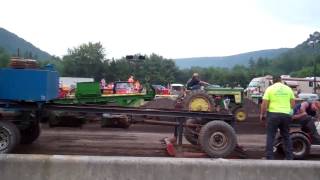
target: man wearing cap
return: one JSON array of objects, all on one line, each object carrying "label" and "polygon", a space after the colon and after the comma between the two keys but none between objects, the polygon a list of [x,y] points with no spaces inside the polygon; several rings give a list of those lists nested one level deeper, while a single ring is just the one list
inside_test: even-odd
[{"label": "man wearing cap", "polygon": [[198,73],[194,73],[191,79],[188,80],[187,85],[187,89],[190,90],[195,90],[200,89],[202,85],[209,85],[209,83],[205,82],[200,80],[199,75]]},{"label": "man wearing cap", "polygon": [[307,101],[303,101],[302,103],[298,104],[294,107],[294,114],[292,118],[293,120],[293,122],[298,122],[301,126],[303,131],[304,129],[311,133],[312,139],[312,143],[315,144],[320,144],[320,136],[317,131],[315,124],[315,120],[316,120],[315,116],[317,115],[317,111],[319,111],[320,109],[320,102],[318,101],[309,102]]},{"label": "man wearing cap", "polygon": [[279,76],[275,76],[273,79],[274,84],[268,87],[265,92],[263,98],[262,105],[261,103],[260,121],[264,123],[266,119],[267,128],[266,151],[266,159],[273,159],[273,145],[276,133],[278,129],[280,129],[280,133],[284,140],[286,159],[291,160],[293,159],[292,148],[292,143],[289,134],[289,125],[291,121],[291,117],[292,109],[295,103],[294,98],[294,94],[291,88],[281,82],[281,78]]}]

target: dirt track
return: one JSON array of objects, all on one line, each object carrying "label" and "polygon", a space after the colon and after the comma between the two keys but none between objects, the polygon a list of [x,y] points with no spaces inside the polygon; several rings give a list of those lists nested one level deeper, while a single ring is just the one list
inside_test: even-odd
[{"label": "dirt track", "polygon": [[[173,137],[173,130],[171,127],[167,127],[150,125],[134,125],[127,130],[112,128],[100,128],[99,124],[93,123],[86,125],[81,128],[70,128],[64,127],[48,128],[46,125],[42,127],[42,133],[38,140],[30,145],[22,145],[17,148],[14,153],[33,154],[59,154],[96,155],[119,156],[146,156],[167,157],[168,155],[165,149],[166,147],[163,140],[166,137]],[[247,144],[247,149],[251,151],[251,148],[263,152],[263,142],[258,139],[264,139],[263,135],[250,136],[246,135],[241,135],[238,139],[240,143],[244,145],[245,142],[251,142]],[[198,148],[196,148],[189,145],[186,148],[193,151]],[[255,153],[251,154],[252,158],[257,158],[260,156]],[[183,144],[189,144],[185,139]],[[157,130],[161,129],[160,132]]]},{"label": "dirt track", "polygon": [[[94,155],[117,156],[144,156],[148,157],[152,156],[159,157],[168,157],[163,140],[166,137],[173,137],[173,127],[152,125],[134,124],[128,129],[106,128],[101,128],[99,123],[95,122],[84,125],[82,128],[74,128],[62,127],[50,128],[46,125],[42,125],[42,133],[38,140],[36,140],[32,145],[21,145],[12,153],[29,154],[43,154],[80,155]],[[249,117],[247,121],[236,124],[236,129],[238,136],[238,142],[245,149],[248,156],[247,158],[256,159],[261,159],[264,155],[265,135],[264,128],[259,122],[257,118],[258,107],[256,105],[249,102],[245,107],[249,112]],[[148,106],[150,107],[155,106],[157,108],[170,108],[171,101],[163,100],[158,100],[158,102]],[[319,149],[313,152],[314,155],[310,156],[311,159],[320,159]],[[185,140],[184,140],[184,145],[189,143]],[[185,147],[190,147],[196,149],[190,145]]]},{"label": "dirt track", "polygon": [[[166,151],[166,147],[163,141],[164,137],[172,137],[172,131],[169,129],[164,129],[160,132],[154,132],[155,129],[164,128],[161,126],[139,125],[135,125],[128,130],[112,128],[100,128],[98,124],[89,124],[81,128],[69,128],[63,127],[49,128],[46,126],[42,126],[42,133],[38,140],[30,145],[21,145],[12,153],[23,154],[47,154],[52,155],[56,154],[63,155],[92,155],[115,156],[165,157],[169,156]],[[254,159],[259,159],[264,157],[264,153],[265,135],[251,134],[238,135],[238,143],[246,150],[247,158]],[[201,152],[197,147],[190,145],[184,145],[184,151],[192,151]],[[312,152],[314,154],[308,158],[310,159],[320,159],[320,152],[318,148],[317,150]],[[230,158],[243,158],[236,153]],[[182,143],[189,144],[185,139]]]}]

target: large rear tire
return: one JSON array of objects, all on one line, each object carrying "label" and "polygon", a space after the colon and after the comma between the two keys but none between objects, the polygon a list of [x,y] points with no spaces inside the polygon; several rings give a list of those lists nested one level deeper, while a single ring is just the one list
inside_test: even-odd
[{"label": "large rear tire", "polygon": [[0,154],[6,153],[10,153],[20,142],[20,133],[17,127],[13,123],[6,121],[0,121]]},{"label": "large rear tire", "polygon": [[200,90],[195,90],[197,91],[191,91],[190,94],[186,95],[186,97],[184,97],[183,103],[183,107],[185,110],[192,111],[207,111],[209,112],[214,110],[214,101],[212,97],[205,92]]},{"label": "large rear tire", "polygon": [[293,133],[291,136],[292,141],[293,153],[294,159],[303,159],[309,155],[310,154],[310,150],[311,144],[308,138],[304,135],[300,133]]},{"label": "large rear tire", "polygon": [[[304,134],[300,133],[292,133],[290,136],[292,143],[293,154],[293,158],[298,160],[305,159],[310,153],[311,144],[308,138]],[[282,156],[286,155],[285,154],[283,146],[283,139],[284,138],[280,137],[281,138],[279,142],[274,148],[274,151]]]},{"label": "large rear tire", "polygon": [[221,158],[225,157],[231,154],[234,150],[236,146],[237,142],[237,140],[236,135],[234,130],[230,125],[223,121],[211,121],[203,126],[200,131],[199,136],[199,142],[201,147],[210,157]]}]

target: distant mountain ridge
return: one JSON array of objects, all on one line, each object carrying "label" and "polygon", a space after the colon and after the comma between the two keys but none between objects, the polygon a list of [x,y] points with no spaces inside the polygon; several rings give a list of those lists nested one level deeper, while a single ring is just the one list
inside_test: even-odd
[{"label": "distant mountain ridge", "polygon": [[29,57],[30,55],[34,58],[41,60],[45,60],[50,59],[51,55],[48,53],[34,46],[34,45],[27,41],[19,37],[15,34],[10,32],[5,29],[0,27],[0,47],[4,48],[10,55],[17,55],[17,51],[19,47],[20,56],[23,57],[27,56]]},{"label": "distant mountain ridge", "polygon": [[272,49],[256,51],[238,54],[236,55],[217,57],[204,57],[184,58],[174,59],[175,62],[177,66],[181,69],[189,68],[194,66],[201,67],[216,67],[231,68],[236,65],[241,65],[248,66],[250,59],[254,60],[254,61],[258,59],[259,58],[269,58],[271,59],[276,57],[286,52],[292,48],[280,48],[278,49]]}]

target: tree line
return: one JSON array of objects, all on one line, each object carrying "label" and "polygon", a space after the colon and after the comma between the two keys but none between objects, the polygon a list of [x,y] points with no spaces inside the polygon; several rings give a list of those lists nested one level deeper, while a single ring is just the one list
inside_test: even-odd
[{"label": "tree line", "polygon": [[[181,83],[185,84],[194,72],[199,72],[201,79],[210,83],[225,86],[239,86],[246,87],[252,78],[269,74],[285,74],[297,77],[313,76],[314,66],[314,62],[320,63],[320,54],[319,49],[310,47],[303,44],[285,53],[274,59],[260,58],[256,60],[251,59],[248,67],[240,65],[237,65],[232,68],[223,68],[209,67],[207,68],[193,67],[189,69],[179,69],[172,59],[168,59],[156,54],[145,55],[143,59],[128,59],[125,57],[118,59],[107,59],[105,50],[100,42],[96,43],[90,42],[68,50],[68,53],[61,58],[53,56],[50,60],[38,61],[42,65],[49,64],[54,64],[61,76],[70,77],[90,77],[98,81],[103,78],[108,82],[123,80],[127,80],[130,74],[143,83],[148,82],[155,84],[161,84],[165,85],[171,83]],[[8,64],[10,56],[4,50],[0,48],[0,67],[4,67]],[[320,69],[315,74],[320,77]]]}]

